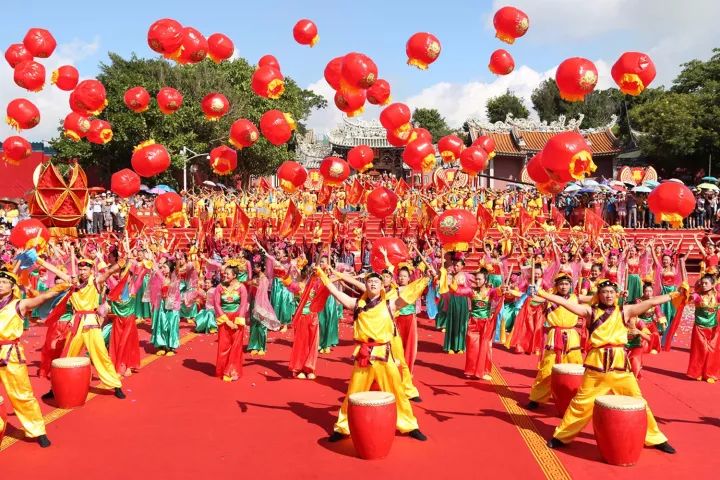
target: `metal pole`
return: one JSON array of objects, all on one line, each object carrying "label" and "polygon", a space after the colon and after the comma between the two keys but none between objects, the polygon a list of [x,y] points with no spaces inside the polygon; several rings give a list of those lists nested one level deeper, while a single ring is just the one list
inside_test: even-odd
[{"label": "metal pole", "polygon": [[183,191],[187,193],[187,159],[186,157],[183,166]]}]

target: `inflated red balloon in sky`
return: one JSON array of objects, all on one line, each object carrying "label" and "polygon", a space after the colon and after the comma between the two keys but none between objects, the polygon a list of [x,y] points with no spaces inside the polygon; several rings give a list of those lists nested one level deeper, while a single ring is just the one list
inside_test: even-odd
[{"label": "inflated red balloon in sky", "polygon": [[175,20],[166,18],[155,21],[150,27],[148,31],[147,39],[149,47],[156,52],[165,55],[169,55],[174,53],[181,48],[183,40],[183,28],[181,24]]},{"label": "inflated red balloon in sky", "polygon": [[233,149],[224,145],[221,145],[211,150],[209,162],[210,162],[210,166],[213,172],[218,175],[223,176],[231,174],[237,167],[237,152]]},{"label": "inflated red balloon in sky", "polygon": [[18,165],[32,154],[32,148],[30,143],[22,137],[18,136],[11,136],[6,138],[2,145],[3,148],[2,157],[5,162],[12,165]]},{"label": "inflated red balloon in sky", "polygon": [[219,63],[230,58],[233,54],[235,50],[234,44],[229,37],[221,33],[214,33],[207,38],[208,46],[208,56],[214,63]]},{"label": "inflated red balloon in sky", "polygon": [[223,94],[215,92],[207,95],[201,100],[201,107],[207,121],[216,121],[228,113],[230,106],[228,99]]},{"label": "inflated red balloon in sky", "polygon": [[313,47],[319,39],[317,25],[312,21],[308,19],[300,19],[295,25],[293,29],[293,36],[296,42],[302,45],[306,45]]},{"label": "inflated red balloon in sky", "polygon": [[324,70],[324,77],[328,84],[335,90],[340,89],[342,76],[343,58],[345,57],[336,57],[328,62]]},{"label": "inflated red balloon in sky", "polygon": [[155,143],[152,139],[135,146],[131,159],[131,163],[133,170],[143,177],[151,177],[159,174],[163,172],[170,166],[171,162],[170,156],[167,150],[163,145]]},{"label": "inflated red balloon in sky", "polygon": [[206,58],[208,51],[208,41],[199,31],[191,27],[185,27],[182,32],[182,38],[181,47],[175,53],[171,54],[171,58],[175,59],[179,64],[193,64],[198,63]]},{"label": "inflated red balloon in sky", "polygon": [[169,115],[180,109],[183,103],[183,95],[177,90],[170,87],[164,87],[159,90],[156,98],[157,100],[159,110],[164,114]]},{"label": "inflated red balloon in sky", "polygon": [[292,132],[296,127],[296,123],[291,114],[277,110],[271,110],[266,112],[261,116],[260,123],[260,130],[265,138],[274,145],[278,146],[287,142],[292,136]]},{"label": "inflated red balloon in sky", "polygon": [[111,191],[122,198],[127,198],[139,192],[141,185],[141,180],[139,175],[131,169],[126,168],[114,173],[111,177]]},{"label": "inflated red balloon in sky", "polygon": [[374,155],[372,148],[366,145],[359,145],[350,149],[347,155],[347,159],[350,166],[354,169],[362,173],[371,168],[372,168]]},{"label": "inflated red balloon in sky", "polygon": [[406,53],[408,57],[407,65],[413,65],[420,69],[427,69],[429,65],[436,61],[441,52],[441,45],[439,39],[432,34],[425,32],[418,32],[411,36],[406,43]]},{"label": "inflated red balloon in sky", "polygon": [[73,111],[88,116],[92,116],[100,114],[108,104],[106,90],[103,84],[97,80],[93,79],[84,80],[77,85],[70,95],[69,100],[70,106]]},{"label": "inflated red balloon in sky", "polygon": [[542,165],[553,180],[560,182],[568,182],[572,180],[581,180],[597,169],[593,161],[590,147],[583,136],[578,131],[568,131],[556,134],[547,141],[543,150]]},{"label": "inflated red balloon in sky", "polygon": [[639,95],[643,90],[649,86],[656,76],[656,71],[654,63],[647,54],[639,52],[624,52],[611,68],[611,75],[621,91],[626,94],[634,96]]},{"label": "inflated red balloon in sky", "polygon": [[281,97],[285,90],[284,78],[281,72],[276,68],[269,66],[261,66],[254,71],[251,78],[251,88],[256,94],[264,98],[277,99]]},{"label": "inflated red balloon in sky", "polygon": [[63,65],[51,73],[51,83],[57,86],[60,90],[67,91],[71,91],[75,89],[79,81],[79,72],[73,65]]},{"label": "inflated red balloon in sky", "polygon": [[279,180],[280,187],[287,193],[293,193],[303,186],[307,179],[308,173],[306,169],[300,164],[294,161],[284,161],[277,170],[277,176]]},{"label": "inflated red balloon in sky", "polygon": [[398,202],[398,196],[392,191],[384,187],[377,187],[368,194],[366,201],[367,210],[372,215],[378,218],[384,218],[392,214],[396,210]]},{"label": "inflated red balloon in sky", "polygon": [[15,84],[31,92],[37,92],[43,89],[46,74],[44,66],[37,62],[31,60],[20,63],[14,69],[13,77]]},{"label": "inflated red balloon in sky", "polygon": [[75,112],[71,112],[65,117],[63,125],[65,136],[76,142],[83,138],[85,138],[90,128],[91,123],[87,117]]},{"label": "inflated red balloon in sky", "polygon": [[514,43],[516,39],[522,37],[527,31],[529,27],[529,18],[523,11],[511,6],[507,6],[499,9],[495,14],[493,20],[493,24],[496,30],[496,37],[502,41],[510,44]]},{"label": "inflated red balloon in sky", "polygon": [[257,66],[262,67],[266,66],[275,68],[279,71],[281,71],[279,62],[276,57],[270,54],[266,54],[259,59]]},{"label": "inflated red balloon in sky", "polygon": [[515,64],[514,59],[508,51],[503,49],[498,49],[491,54],[490,61],[488,67],[491,72],[497,75],[506,75],[510,73],[514,70]]},{"label": "inflated red balloon in sky", "polygon": [[579,57],[574,57],[565,60],[559,65],[556,71],[556,81],[561,98],[569,102],[573,102],[584,101],[585,96],[593,91],[598,81],[598,72],[593,62],[587,59]]},{"label": "inflated red balloon in sky", "polygon": [[229,142],[238,149],[247,148],[252,146],[256,142],[259,137],[259,133],[257,128],[250,120],[244,119],[238,119],[231,125],[229,137]]},{"label": "inflated red balloon in sky", "polygon": [[391,100],[391,88],[389,82],[383,79],[377,79],[371,87],[367,89],[366,93],[368,102],[374,105],[378,105],[383,106],[389,104]]},{"label": "inflated red balloon in sky", "polygon": [[30,101],[23,98],[13,99],[7,106],[6,111],[6,122],[13,128],[19,131],[22,130],[34,128],[40,121],[40,110]]},{"label": "inflated red balloon in sky", "polygon": [[378,76],[378,70],[374,61],[369,56],[357,52],[353,52],[346,55],[342,58],[341,79],[341,86],[346,86],[350,89],[366,89],[372,86],[375,82]]},{"label": "inflated red balloon in sky", "polygon": [[96,144],[103,145],[111,141],[113,137],[113,133],[111,125],[106,121],[98,119],[93,119],[90,123],[90,127],[87,133],[87,138],[89,142]]},{"label": "inflated red balloon in sky", "polygon": [[40,28],[30,28],[23,39],[23,44],[34,57],[41,58],[47,58],[51,56],[57,46],[57,42],[48,30]]},{"label": "inflated red balloon in sky", "polygon": [[366,91],[361,89],[359,90],[337,90],[334,97],[334,102],[337,108],[343,112],[349,117],[354,117],[361,114],[364,110],[364,106],[366,99]]},{"label": "inflated red balloon in sky", "polygon": [[33,56],[27,48],[21,42],[16,44],[11,44],[5,52],[5,58],[12,69],[14,68],[20,63],[33,60]]},{"label": "inflated red balloon in sky", "polygon": [[137,86],[127,90],[124,95],[124,103],[130,110],[136,113],[140,113],[145,111],[149,108],[150,96],[147,90],[141,86]]},{"label": "inflated red balloon in sky", "polygon": [[448,135],[441,138],[438,142],[438,149],[444,162],[451,163],[457,160],[465,147],[464,141],[458,135]]},{"label": "inflated red balloon in sky", "polygon": [[472,146],[479,146],[483,148],[488,155],[489,158],[491,159],[495,156],[496,144],[493,138],[487,135],[482,135],[484,136],[477,137],[475,141],[472,143]]}]

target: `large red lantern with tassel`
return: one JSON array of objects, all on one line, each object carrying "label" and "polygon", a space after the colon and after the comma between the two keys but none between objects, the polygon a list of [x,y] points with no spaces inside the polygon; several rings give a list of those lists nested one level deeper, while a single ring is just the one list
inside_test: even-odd
[{"label": "large red lantern with tassel", "polygon": [[307,170],[297,162],[293,161],[284,161],[277,170],[277,176],[279,180],[280,187],[287,193],[291,194],[295,192],[305,184],[308,174]]},{"label": "large red lantern with tassel", "polygon": [[512,72],[515,67],[515,63],[511,54],[506,49],[498,49],[491,54],[488,67],[491,72],[497,75],[506,75]]},{"label": "large red lantern with tassel", "polygon": [[648,55],[640,52],[624,52],[611,68],[611,75],[621,91],[626,94],[637,96],[653,81],[656,75],[656,71],[654,63]]},{"label": "large red lantern with tassel", "polygon": [[57,86],[60,90],[67,91],[72,91],[77,87],[79,80],[79,72],[73,65],[63,65],[51,73],[51,83]]},{"label": "large red lantern with tassel", "polygon": [[694,211],[696,204],[696,200],[691,190],[681,182],[673,179],[662,183],[654,189],[648,196],[647,201],[649,209],[654,213],[656,223],[667,222],[674,228],[678,228],[682,226],[683,219],[687,217]]},{"label": "large red lantern with tassel", "polygon": [[207,56],[208,48],[208,43],[206,38],[197,30],[191,27],[185,27],[182,32],[182,40],[180,49],[170,56],[181,64],[193,64],[201,62]]},{"label": "large red lantern with tassel", "polygon": [[388,131],[388,135],[391,133],[397,137],[408,140],[412,127],[410,123],[411,119],[411,113],[409,107],[402,103],[393,103],[384,108],[380,114],[380,122],[384,128]]},{"label": "large red lantern with tassel", "polygon": [[3,160],[7,163],[13,165],[18,165],[32,154],[32,148],[30,143],[22,137],[18,136],[11,136],[6,138],[2,145],[3,149]]},{"label": "large red lantern with tassel", "polygon": [[399,131],[399,134],[396,134],[388,130],[386,134],[386,138],[388,143],[395,147],[402,147],[406,146],[409,142],[409,131]]},{"label": "large red lantern with tassel", "polygon": [[260,130],[267,140],[274,145],[278,146],[287,142],[292,137],[292,131],[296,128],[296,124],[290,113],[285,113],[279,110],[271,110],[266,112],[261,116],[260,123]]},{"label": "large red lantern with tassel", "polygon": [[12,100],[7,106],[6,113],[6,122],[13,128],[19,131],[22,130],[34,128],[40,121],[40,113],[37,107],[30,101],[22,98]]},{"label": "large red lantern with tassel", "polygon": [[402,240],[394,237],[382,237],[372,242],[370,261],[372,267],[375,272],[379,273],[388,268],[385,257],[387,256],[387,260],[393,267],[397,268],[399,264],[407,261],[411,256],[407,246]]},{"label": "large red lantern with tassel", "polygon": [[32,92],[38,92],[44,88],[46,71],[43,65],[32,60],[30,61],[22,62],[15,67],[13,75],[14,81],[20,87]]},{"label": "large red lantern with tassel", "polygon": [[40,221],[34,218],[30,218],[19,221],[11,231],[9,239],[10,243],[17,248],[24,249],[29,249],[34,248],[39,251],[46,245],[50,238],[50,233],[47,227]]},{"label": "large red lantern with tassel", "polygon": [[278,69],[268,66],[258,67],[253,73],[251,80],[251,88],[256,94],[264,98],[277,99],[281,97],[285,90],[284,77]]},{"label": "large red lantern with tassel", "polygon": [[431,140],[421,137],[408,143],[403,152],[402,157],[404,162],[415,172],[430,173],[436,166],[435,150]]},{"label": "large red lantern with tassel", "polygon": [[162,87],[159,91],[156,98],[157,99],[158,107],[162,113],[168,115],[173,113],[180,109],[183,103],[183,95],[177,90],[170,87]]},{"label": "large red lantern with tassel", "polygon": [[158,214],[163,220],[166,225],[181,225],[184,223],[183,204],[182,197],[178,194],[174,192],[166,192],[157,196],[154,203],[155,208]]},{"label": "large red lantern with tassel", "polygon": [[465,147],[464,141],[458,135],[448,135],[441,138],[438,142],[438,149],[442,158],[445,163],[450,163],[456,161],[460,156]]},{"label": "large red lantern with tassel", "polygon": [[361,173],[365,172],[373,166],[374,153],[371,147],[364,145],[358,145],[349,150],[347,157],[348,162],[350,166]]},{"label": "large red lantern with tassel", "polygon": [[148,140],[135,147],[131,160],[132,167],[141,177],[151,177],[161,173],[167,169],[171,163],[170,155],[164,146],[156,143],[152,140]]},{"label": "large red lantern with tassel", "polygon": [[467,251],[476,235],[478,227],[476,216],[472,213],[463,209],[448,209],[439,216],[436,231],[438,239],[446,251]]},{"label": "large red lantern with tassel", "polygon": [[71,112],[65,117],[63,125],[64,133],[65,136],[76,142],[85,137],[90,129],[91,123],[87,117],[75,112]]},{"label": "large red lantern with tassel", "polygon": [[459,158],[461,167],[464,172],[473,177],[487,168],[489,158],[487,153],[481,146],[471,146],[463,150]]},{"label": "large red lantern with tassel", "polygon": [[211,149],[210,156],[210,165],[213,172],[218,175],[223,176],[231,174],[237,167],[237,152],[233,149],[224,145]]},{"label": "large red lantern with tassel", "polygon": [[493,20],[493,24],[496,30],[496,37],[502,41],[510,44],[514,43],[516,39],[522,37],[527,31],[529,27],[529,18],[524,12],[514,7],[508,6],[499,9],[495,14]]},{"label": "large red lantern with tassel", "polygon": [[326,66],[324,70],[324,77],[328,84],[335,90],[339,90],[341,86],[342,73],[343,63],[343,57],[336,57],[331,60]]},{"label": "large red lantern with tassel", "polygon": [[374,105],[379,105],[383,106],[389,104],[391,97],[391,88],[389,82],[383,79],[377,79],[370,88],[367,89],[366,93],[368,102]]},{"label": "large red lantern with tassel", "polygon": [[488,158],[491,159],[495,156],[496,144],[493,138],[484,134],[483,136],[477,137],[475,141],[472,144],[472,146],[480,146],[488,154]]},{"label": "large red lantern with tassel", "polygon": [[147,90],[141,86],[137,86],[127,90],[124,95],[124,102],[128,109],[136,113],[140,113],[145,111],[149,108],[150,96]]},{"label": "large red lantern with tassel", "polygon": [[317,27],[315,23],[308,19],[300,19],[295,25],[293,29],[293,36],[296,42],[302,45],[306,45],[313,47],[317,42],[319,38]]},{"label": "large red lantern with tassel", "polygon": [[559,66],[556,71],[556,81],[561,98],[569,102],[583,101],[585,96],[593,91],[598,81],[598,72],[593,62],[587,59],[579,57],[575,57],[564,60]]},{"label": "large red lantern with tassel", "polygon": [[229,138],[229,142],[238,149],[247,148],[252,146],[256,142],[259,137],[259,133],[257,128],[250,120],[244,119],[238,119],[231,125]]},{"label": "large red lantern with tassel", "polygon": [[407,63],[418,68],[423,70],[427,69],[429,65],[436,61],[441,52],[441,45],[436,36],[426,32],[419,32],[411,36],[406,43],[406,53],[408,57]]},{"label": "large red lantern with tassel", "polygon": [[94,79],[82,80],[71,93],[69,100],[70,106],[73,111],[88,116],[97,116],[103,111],[107,104],[106,90],[102,83]]},{"label": "large red lantern with tassel", "polygon": [[232,57],[235,50],[232,40],[227,36],[221,33],[214,33],[208,37],[207,41],[208,43],[208,56],[214,63],[219,63]]},{"label": "large red lantern with tassel", "polygon": [[166,18],[155,21],[149,28],[147,38],[148,44],[151,49],[156,52],[165,55],[169,55],[180,49],[183,41],[183,28],[181,24],[175,20]]},{"label": "large red lantern with tassel", "polygon": [[398,201],[398,196],[393,191],[383,187],[377,187],[370,192],[367,196],[366,203],[367,209],[370,214],[378,218],[382,219],[394,213],[397,207]]},{"label": "large red lantern with tassel", "polygon": [[127,198],[140,192],[141,182],[140,176],[132,170],[126,168],[114,173],[111,177],[111,191],[121,198]]},{"label": "large red lantern with tassel", "polygon": [[90,127],[87,133],[87,140],[92,143],[103,145],[111,141],[113,137],[113,133],[111,125],[106,121],[98,119],[95,119],[90,122]]},{"label": "large red lantern with tassel", "polygon": [[257,64],[258,68],[266,66],[274,68],[281,72],[280,65],[276,57],[270,54],[266,54],[259,59]]},{"label": "large red lantern with tassel", "polygon": [[206,120],[211,121],[217,121],[229,112],[230,106],[229,102],[223,94],[219,93],[211,93],[206,95],[201,102],[201,107],[205,115]]},{"label": "large red lantern with tassel", "polygon": [[325,158],[321,163],[319,169],[324,181],[324,185],[331,186],[337,186],[341,184],[349,177],[350,170],[346,161],[338,157],[329,156]]},{"label": "large red lantern with tassel", "polygon": [[342,58],[341,79],[341,86],[346,86],[352,89],[366,89],[372,86],[378,78],[378,70],[376,65],[372,59],[366,55],[361,53],[353,52],[346,55]]},{"label": "large red lantern with tassel", "polygon": [[408,140],[410,141],[407,143],[413,142],[418,139],[422,139],[426,140],[431,143],[433,142],[432,134],[426,129],[421,127],[416,127],[411,130]]},{"label": "large red lantern with tassel", "polygon": [[5,58],[11,68],[15,68],[19,64],[26,61],[32,61],[34,57],[29,51],[21,42],[17,44],[11,44],[5,52]]},{"label": "large red lantern with tassel", "polygon": [[552,179],[558,182],[568,182],[572,180],[582,180],[586,175],[595,171],[596,167],[592,159],[591,149],[581,134],[575,131],[567,131],[555,135],[549,139],[543,150],[542,165]]},{"label": "large red lantern with tassel", "polygon": [[30,28],[23,39],[23,44],[34,57],[41,58],[47,58],[51,56],[57,46],[57,42],[48,30],[39,28]]},{"label": "large red lantern with tassel", "polygon": [[337,108],[349,117],[354,117],[363,113],[366,96],[366,91],[361,89],[359,90],[337,90],[334,97],[334,102]]},{"label": "large red lantern with tassel", "polygon": [[546,183],[551,181],[551,178],[543,166],[542,161],[543,152],[540,151],[529,160],[526,166],[527,172],[530,178],[538,185]]}]

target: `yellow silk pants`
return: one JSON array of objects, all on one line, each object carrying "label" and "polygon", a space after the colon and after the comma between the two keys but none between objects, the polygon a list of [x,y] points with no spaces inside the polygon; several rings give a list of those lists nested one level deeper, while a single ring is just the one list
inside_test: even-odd
[{"label": "yellow silk pants", "polygon": [[105,346],[100,328],[93,328],[85,330],[81,326],[75,336],[71,341],[68,350],[67,357],[75,357],[81,354],[83,347],[87,348],[92,363],[96,370],[101,381],[106,387],[113,388],[119,388],[122,386],[120,378],[116,371]]},{"label": "yellow silk pants", "polygon": [[398,368],[392,360],[386,362],[376,361],[367,367],[361,367],[356,363],[353,368],[346,396],[342,404],[334,430],[345,435],[350,434],[347,416],[349,398],[351,394],[370,390],[374,380],[376,381],[381,391],[393,393],[396,399],[397,419],[396,427],[401,432],[406,433],[419,428],[410,403],[403,387]]},{"label": "yellow silk pants", "polygon": [[[551,397],[551,381],[552,369],[556,362],[556,355],[554,350],[544,350],[543,355],[538,367],[539,369],[537,374],[529,396],[529,400],[539,403],[547,403]],[[562,355],[561,363],[582,364],[583,360],[581,350],[574,350]]]},{"label": "yellow silk pants", "polygon": [[[45,425],[38,401],[35,397],[30,381],[27,368],[25,364],[9,361],[6,367],[0,367],[0,379],[6,391],[8,397],[18,419],[26,432],[27,436],[33,438],[46,434]],[[2,421],[0,418],[0,429],[2,429]]]},{"label": "yellow silk pants", "polygon": [[[554,431],[554,437],[564,443],[572,441],[582,430],[592,418],[595,397],[605,395],[611,392],[615,394],[643,398],[637,380],[632,372],[626,372],[612,371],[604,373],[586,369],[581,386],[569,406],[560,424]],[[667,438],[661,433],[649,407],[647,407],[647,428],[645,440],[645,445],[656,445],[666,442]]]},{"label": "yellow silk pants", "polygon": [[391,356],[400,362],[399,368],[401,375],[402,387],[407,398],[411,398],[420,397],[419,392],[413,383],[413,377],[405,359],[404,349],[402,344],[402,340],[399,335],[395,335],[391,341]]}]

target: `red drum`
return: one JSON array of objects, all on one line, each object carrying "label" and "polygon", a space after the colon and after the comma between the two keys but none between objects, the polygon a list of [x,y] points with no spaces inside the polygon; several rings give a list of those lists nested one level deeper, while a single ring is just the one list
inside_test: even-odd
[{"label": "red drum", "polygon": [[0,443],[1,445],[6,430],[7,422],[7,416],[6,411],[4,405],[4,399],[0,394]]},{"label": "red drum", "polygon": [[581,364],[560,363],[553,365],[551,377],[551,390],[554,400],[557,412],[560,417],[564,416],[565,412],[580,386],[582,382],[585,369]]},{"label": "red drum", "polygon": [[360,458],[371,460],[385,458],[390,451],[395,435],[397,416],[396,403],[394,395],[388,392],[374,391],[353,393],[349,396],[348,415],[349,428],[354,446]]},{"label": "red drum", "polygon": [[647,426],[646,401],[641,398],[618,395],[607,395],[597,397],[594,404],[593,419],[593,426],[597,444],[603,459],[611,465],[630,466],[637,462],[643,449]]},{"label": "red drum", "polygon": [[55,399],[58,406],[65,409],[72,408],[84,405],[88,394],[91,376],[90,360],[86,357],[67,357],[53,360],[51,370],[51,384]]}]

